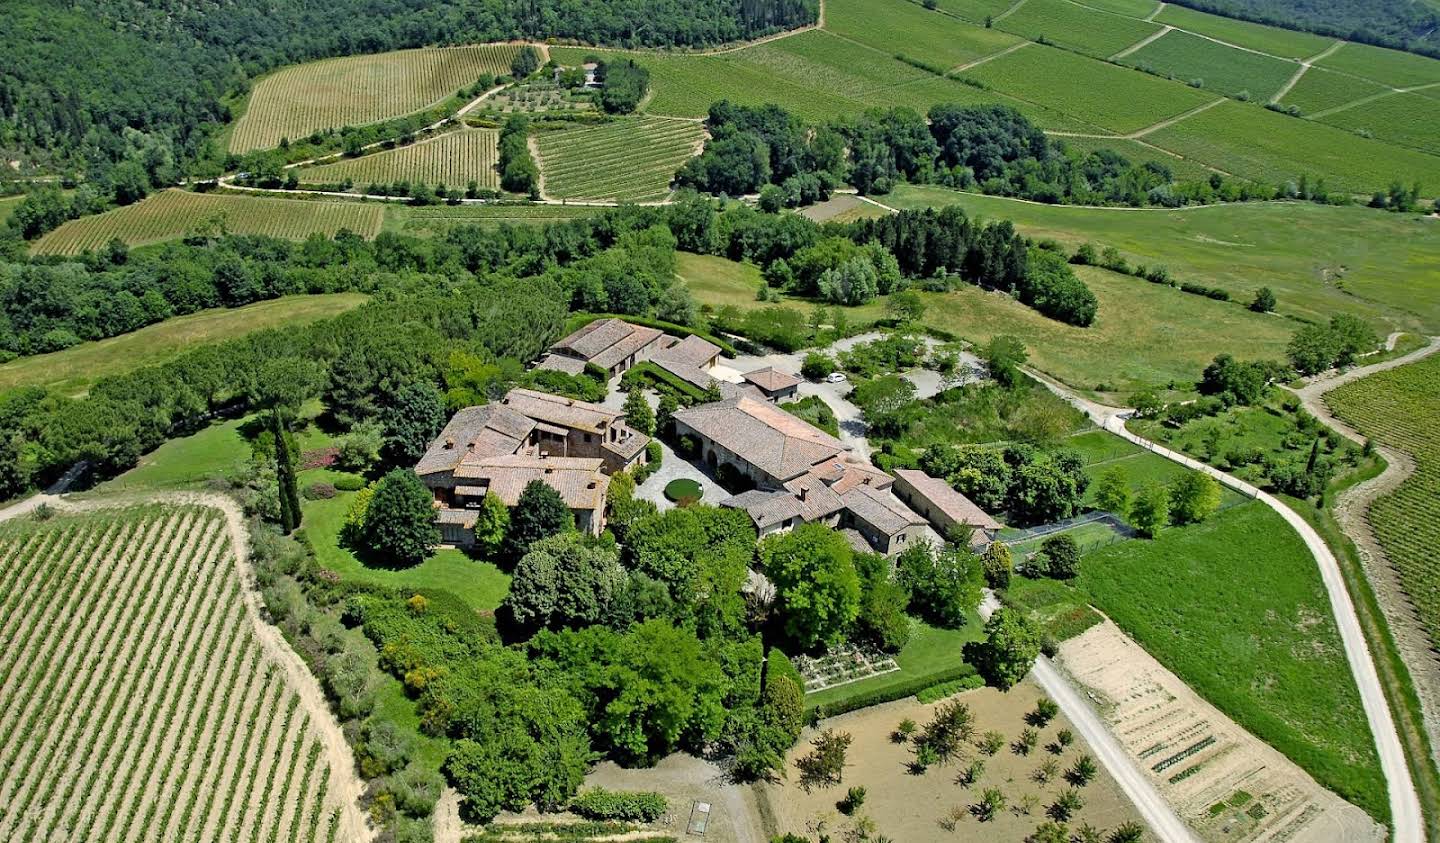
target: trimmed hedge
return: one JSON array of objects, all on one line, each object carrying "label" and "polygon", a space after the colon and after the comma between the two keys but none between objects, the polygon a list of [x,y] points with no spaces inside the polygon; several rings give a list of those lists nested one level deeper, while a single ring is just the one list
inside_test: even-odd
[{"label": "trimmed hedge", "polygon": [[936,686],[965,679],[977,675],[977,669],[967,663],[955,667],[914,677],[903,682],[856,695],[846,699],[824,705],[807,706],[806,712],[807,718],[819,719],[835,716],[868,707],[909,697]]},{"label": "trimmed hedge", "polygon": [[720,348],[723,354],[733,357],[739,355],[733,344],[709,332],[676,323],[635,315],[604,313],[577,313],[570,316],[566,321],[564,330],[567,335],[599,319],[616,318],[637,325],[659,329],[682,338],[693,335],[709,342]]},{"label": "trimmed hedge", "polygon": [[595,787],[579,794],[571,801],[570,808],[574,813],[591,820],[613,820],[650,823],[661,817],[669,807],[665,795],[655,792],[610,791],[602,787]]},{"label": "trimmed hedge", "polygon": [[977,689],[984,686],[984,679],[977,674],[935,685],[920,691],[916,695],[917,700],[923,704],[928,704],[963,691]]},{"label": "trimmed hedge", "polygon": [[634,365],[622,375],[621,388],[626,389],[637,381],[649,381],[653,387],[662,384],[675,391],[680,395],[696,401],[704,399],[705,392],[649,361],[643,361]]}]

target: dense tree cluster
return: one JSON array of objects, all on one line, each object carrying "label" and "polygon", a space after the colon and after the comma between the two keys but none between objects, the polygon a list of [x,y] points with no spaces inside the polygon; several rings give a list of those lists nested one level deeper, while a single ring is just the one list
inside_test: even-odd
[{"label": "dense tree cluster", "polygon": [[925,115],[904,107],[810,125],[776,105],[745,107],[722,101],[711,106],[706,124],[713,137],[702,155],[687,162],[676,175],[679,182],[707,192],[735,196],[760,192],[762,208],[793,207],[824,199],[837,185],[850,184],[862,193],[884,194],[901,182],[937,184],[1052,203],[1179,207],[1185,204],[1273,197],[1274,191],[1217,176],[1196,182],[1176,183],[1171,170],[1157,161],[1136,165],[1112,150],[1080,151],[1051,140],[1018,111],[1002,105],[936,105]]},{"label": "dense tree cluster", "polygon": [[629,58],[597,62],[595,80],[602,85],[599,96],[601,106],[608,114],[628,114],[635,111],[648,90],[650,75],[649,70]]},{"label": "dense tree cluster", "polygon": [[1307,31],[1347,40],[1404,50],[1440,58],[1440,48],[1433,39],[1433,33],[1440,28],[1440,13],[1432,7],[1403,0],[1180,0],[1180,4],[1200,10],[1289,29]]},{"label": "dense tree cluster", "polygon": [[1047,453],[1029,445],[1013,444],[999,449],[978,445],[938,446],[928,449],[920,458],[920,467],[930,475],[944,479],[987,512],[1010,512],[1010,521],[1019,524],[1040,524],[1074,516],[1081,511],[1090,480],[1083,470],[1084,461],[1077,453],[1063,449]]},{"label": "dense tree cluster", "polygon": [[539,168],[530,152],[528,145],[529,119],[523,114],[515,114],[506,119],[500,133],[498,144],[498,166],[501,186],[504,190],[527,195],[534,199],[539,197]]}]

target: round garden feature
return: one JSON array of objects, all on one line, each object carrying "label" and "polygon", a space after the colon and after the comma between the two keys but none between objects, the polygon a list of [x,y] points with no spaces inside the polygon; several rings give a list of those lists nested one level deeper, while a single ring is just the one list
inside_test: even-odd
[{"label": "round garden feature", "polygon": [[677,478],[666,485],[663,491],[664,496],[668,499],[682,505],[686,505],[699,501],[703,495],[703,490],[697,481],[687,478]]}]

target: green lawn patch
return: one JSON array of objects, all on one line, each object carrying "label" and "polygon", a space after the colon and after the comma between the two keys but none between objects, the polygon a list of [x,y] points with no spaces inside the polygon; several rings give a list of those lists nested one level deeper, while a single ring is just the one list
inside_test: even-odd
[{"label": "green lawn patch", "polygon": [[1077,584],[1093,601],[1163,664],[1238,723],[1291,758],[1323,784],[1382,820],[1388,815],[1388,802],[1367,723],[1335,626],[1330,605],[1312,557],[1297,534],[1274,512],[1261,503],[1249,503],[1220,513],[1201,525],[1167,530],[1157,540],[1124,542],[1086,555]]},{"label": "green lawn patch", "polygon": [[693,503],[699,501],[703,495],[703,490],[698,482],[689,478],[678,478],[668,483],[664,488],[663,493],[668,500],[679,503],[688,502]]},{"label": "green lawn patch", "polygon": [[1101,616],[1089,606],[1087,596],[1068,584],[1057,580],[1014,576],[1002,596],[1004,603],[1023,611],[1043,629],[1045,633],[1057,641],[1063,641],[1080,634],[1102,620]]}]

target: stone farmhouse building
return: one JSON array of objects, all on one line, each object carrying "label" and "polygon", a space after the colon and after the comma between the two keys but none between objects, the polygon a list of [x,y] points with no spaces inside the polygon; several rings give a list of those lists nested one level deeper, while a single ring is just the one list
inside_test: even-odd
[{"label": "stone farmhouse building", "polygon": [[588,363],[604,370],[610,378],[619,376],[640,362],[648,361],[659,351],[668,345],[662,341],[666,334],[658,329],[633,324],[617,318],[595,320],[555,343],[538,364],[536,368],[560,370],[578,376]]},{"label": "stone farmhouse building", "polygon": [[649,437],[628,427],[621,413],[595,404],[516,387],[498,402],[459,410],[431,444],[414,469],[435,497],[436,516],[444,543],[465,547],[473,543],[477,512],[486,495],[495,495],[506,507],[515,507],[524,488],[533,480],[542,481],[558,492],[575,517],[577,529],[597,535],[603,530],[609,475],[644,463]]},{"label": "stone farmhouse building", "polygon": [[698,457],[717,474],[726,474],[753,488],[722,501],[719,505],[745,510],[761,536],[790,529],[802,523],[819,522],[841,529],[856,547],[892,555],[927,535],[926,523],[890,493],[894,481],[889,475],[855,457],[843,442],[762,399],[745,395],[681,410],[674,417],[677,438],[693,437],[698,446]]},{"label": "stone farmhouse building", "polygon": [[945,481],[915,469],[895,469],[894,492],[899,499],[928,520],[940,535],[947,538],[959,527],[975,528],[977,539],[982,538],[986,542],[992,541],[1003,525],[967,497],[954,489]]}]

